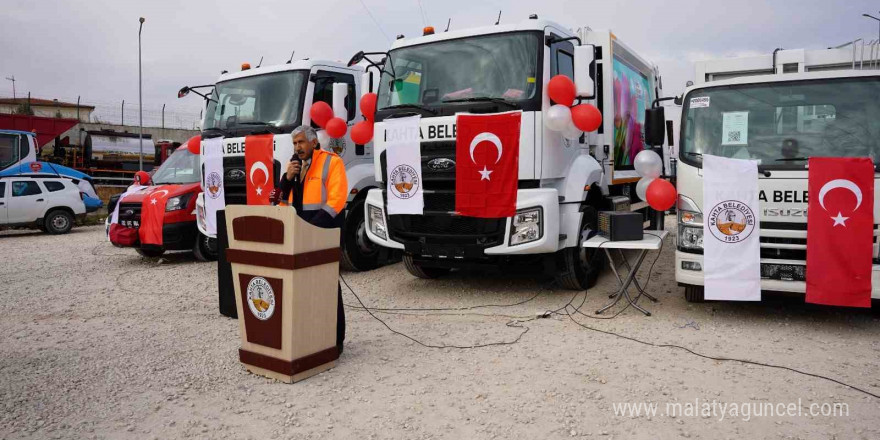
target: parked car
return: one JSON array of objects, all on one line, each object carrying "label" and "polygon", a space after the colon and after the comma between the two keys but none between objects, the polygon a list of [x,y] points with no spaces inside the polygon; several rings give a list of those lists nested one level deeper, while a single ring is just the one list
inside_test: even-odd
[{"label": "parked car", "polygon": [[[159,187],[168,191],[168,200],[163,220],[163,244],[159,246],[139,243],[139,239],[124,243],[110,241],[115,245],[121,247],[133,247],[137,253],[145,257],[157,257],[168,251],[191,250],[199,261],[214,261],[217,255],[216,241],[200,233],[196,225],[195,200],[201,189],[200,185],[201,171],[199,165],[199,156],[190,152],[185,145],[178,148],[152,175],[148,186],[139,191],[125,195],[121,200],[119,196],[110,197],[108,205],[109,213],[113,212],[119,203],[118,223],[125,227],[139,229],[141,221],[141,209],[143,200]],[[110,229],[110,217],[106,222],[108,236]]]},{"label": "parked car", "polygon": [[0,177],[0,226],[36,227],[50,234],[63,234],[69,232],[74,225],[77,218],[83,218],[86,214],[86,208],[83,199],[84,195],[77,186],[69,179],[58,177],[47,178],[27,176]]}]

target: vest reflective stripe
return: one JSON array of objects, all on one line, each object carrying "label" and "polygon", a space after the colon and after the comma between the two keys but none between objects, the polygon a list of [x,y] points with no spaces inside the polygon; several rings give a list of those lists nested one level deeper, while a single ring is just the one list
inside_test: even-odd
[{"label": "vest reflective stripe", "polygon": [[[307,172],[303,186],[303,203],[302,208],[304,211],[325,210],[331,217],[335,217],[339,214],[327,204],[328,196],[328,192],[327,188],[329,171],[334,155],[320,150],[315,150],[312,160],[312,165]],[[309,182],[309,176],[315,171],[316,159],[323,160],[321,168],[320,185],[320,203],[305,203],[307,194],[309,195],[311,186],[307,189],[305,185]],[[293,205],[293,192],[290,193],[289,200],[290,204]],[[318,155],[317,159],[314,154]]]}]

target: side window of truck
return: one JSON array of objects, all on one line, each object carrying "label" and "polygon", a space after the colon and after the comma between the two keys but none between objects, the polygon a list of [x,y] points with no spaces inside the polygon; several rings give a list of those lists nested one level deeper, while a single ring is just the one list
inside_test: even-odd
[{"label": "side window of truck", "polygon": [[[354,119],[355,115],[355,102],[356,96],[354,79],[353,75],[341,74],[333,72],[318,71],[316,75],[318,78],[315,83],[313,98],[312,102],[323,101],[332,107],[333,103],[333,83],[344,83],[348,84],[348,91],[345,103],[347,114],[346,121],[350,121]],[[317,128],[316,124],[312,121],[312,126]]]},{"label": "side window of truck", "polygon": [[574,68],[573,64],[574,58],[574,44],[570,41],[563,41],[551,45],[551,77],[560,74],[567,76],[573,80],[574,80]]}]

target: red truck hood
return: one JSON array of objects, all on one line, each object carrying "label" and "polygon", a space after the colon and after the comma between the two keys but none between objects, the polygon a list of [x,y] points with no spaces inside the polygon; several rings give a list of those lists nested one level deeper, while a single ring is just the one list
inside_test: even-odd
[{"label": "red truck hood", "polygon": [[182,184],[176,184],[149,186],[135,193],[126,195],[124,198],[119,200],[120,203],[141,203],[145,197],[160,187],[169,191],[168,197],[173,197],[189,193],[197,193],[201,192],[200,183]]}]

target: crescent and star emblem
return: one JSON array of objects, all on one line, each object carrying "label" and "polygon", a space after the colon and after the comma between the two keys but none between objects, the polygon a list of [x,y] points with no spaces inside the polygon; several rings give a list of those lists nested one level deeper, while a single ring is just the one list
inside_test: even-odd
[{"label": "crescent and star emblem", "polygon": [[[493,133],[483,132],[474,137],[470,145],[469,151],[471,160],[475,165],[474,153],[475,149],[481,142],[488,141],[495,145],[498,154],[495,163],[496,165],[500,160],[503,153],[503,148],[501,140]],[[490,180],[490,175],[493,171],[486,168],[485,164],[483,170],[478,171],[481,176],[481,180]]]},{"label": "crescent and star emblem", "polygon": [[151,203],[153,205],[157,204],[156,195],[163,192],[166,197],[170,193],[168,192],[170,191],[162,189],[164,190],[158,190],[151,193],[149,197],[150,197]]},{"label": "crescent and star emblem", "polygon": [[[824,199],[828,192],[837,188],[842,188],[851,191],[856,197],[856,205],[853,211],[857,210],[861,204],[862,200],[862,193],[859,187],[852,181],[844,179],[836,179],[828,182],[821,187],[819,194],[819,202],[823,209],[827,210],[824,204]],[[848,217],[843,217],[841,212],[839,211],[836,217],[832,216],[831,218],[834,222],[833,226],[835,227],[839,225],[846,226],[844,222],[850,218]]]},{"label": "crescent and star emblem", "polygon": [[268,182],[269,178],[269,174],[267,166],[261,161],[256,161],[252,166],[250,170],[249,175],[251,183],[253,183],[257,186],[256,191],[257,194],[260,195],[262,194],[262,185],[256,185],[254,181],[254,173],[258,170],[264,172],[265,180],[264,184]]}]

